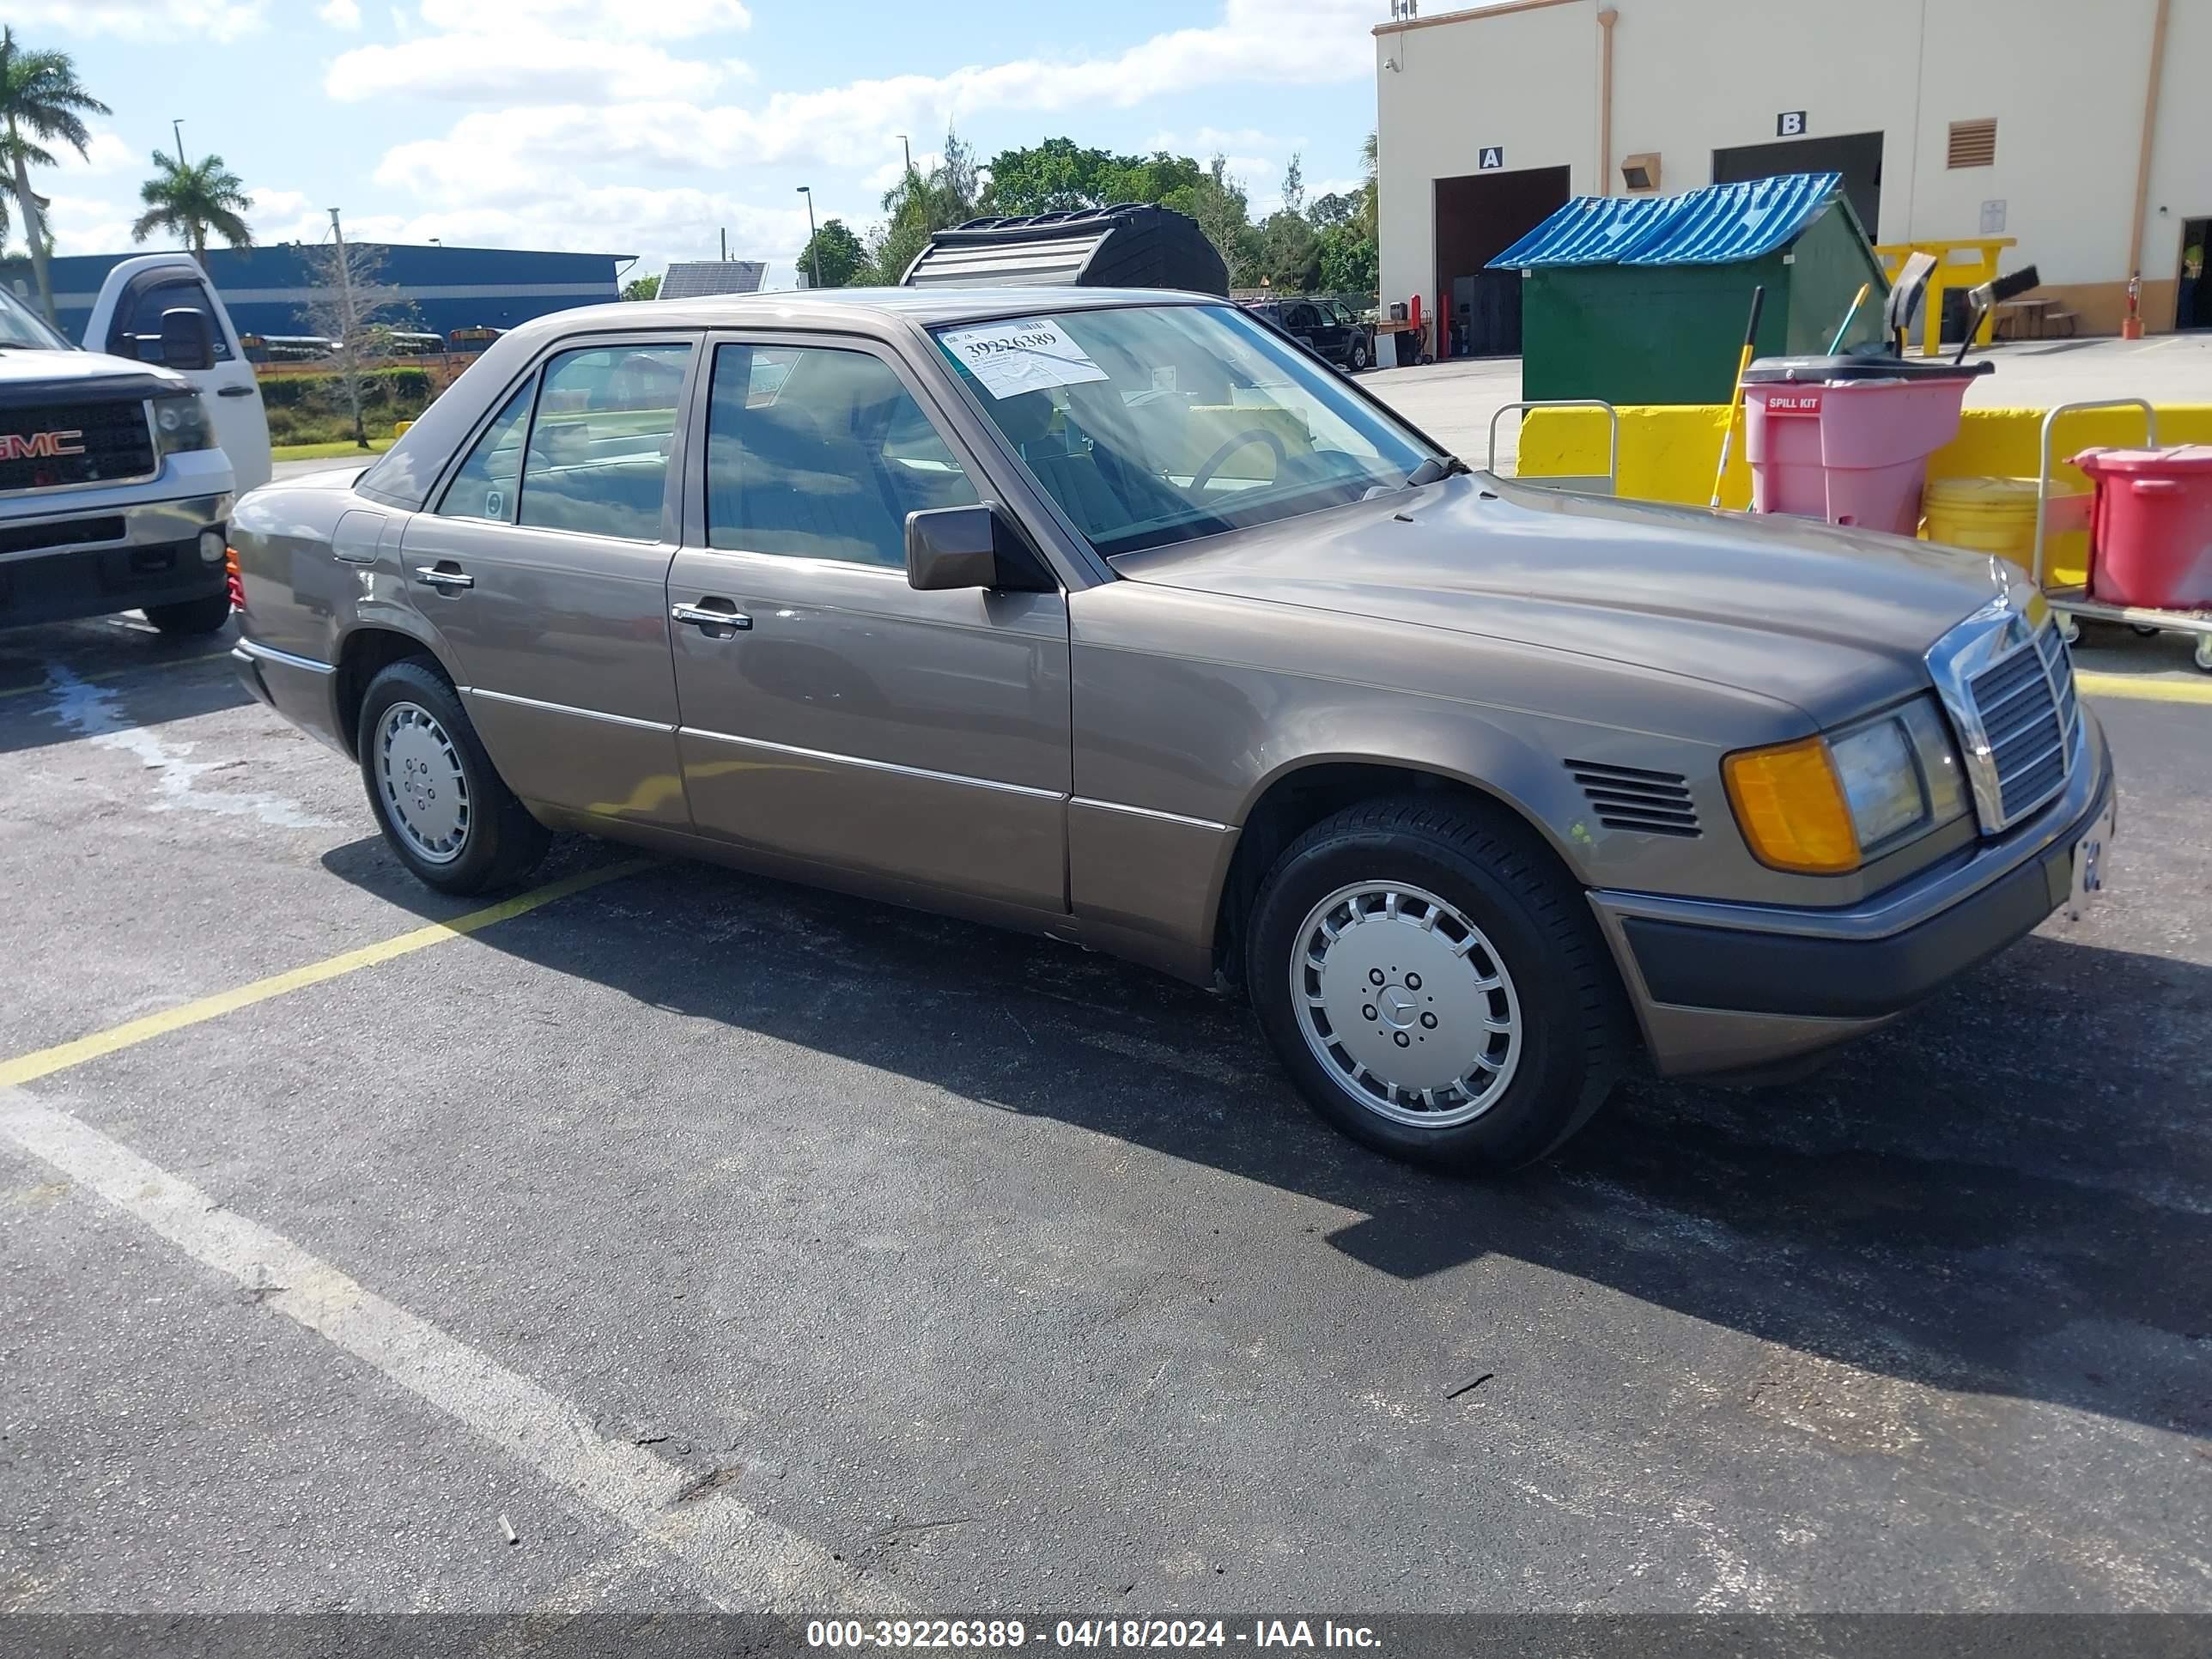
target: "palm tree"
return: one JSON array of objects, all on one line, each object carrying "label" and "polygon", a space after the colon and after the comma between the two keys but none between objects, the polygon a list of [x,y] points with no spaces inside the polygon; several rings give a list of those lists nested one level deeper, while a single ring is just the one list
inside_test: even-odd
[{"label": "palm tree", "polygon": [[148,208],[134,223],[131,233],[134,242],[143,243],[155,230],[167,231],[181,238],[204,267],[210,232],[219,235],[233,248],[251,247],[253,235],[241,214],[253,205],[238,175],[229,171],[220,155],[209,154],[196,164],[155,151],[152,158],[157,175],[143,184],[141,195]]},{"label": "palm tree", "polygon": [[81,117],[111,113],[108,106],[85,91],[77,81],[72,58],[64,52],[20,49],[10,27],[0,28],[0,162],[4,162],[30,253],[42,307],[50,322],[56,319],[49,267],[49,240],[41,210],[46,204],[30,188],[28,167],[55,166],[55,158],[40,143],[60,140],[87,159],[90,135]]}]

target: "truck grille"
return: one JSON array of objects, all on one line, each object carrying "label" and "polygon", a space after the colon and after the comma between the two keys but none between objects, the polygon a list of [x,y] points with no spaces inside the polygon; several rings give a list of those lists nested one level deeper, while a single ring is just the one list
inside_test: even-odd
[{"label": "truck grille", "polygon": [[156,463],[145,404],[136,400],[61,404],[21,410],[0,410],[0,494],[142,479],[155,473]]},{"label": "truck grille", "polygon": [[2045,803],[2061,790],[2069,773],[2080,712],[2067,648],[2055,625],[2046,623],[2026,641],[1977,673],[1966,684],[1988,747],[2001,805],[2001,821],[1993,829],[2009,825]]}]

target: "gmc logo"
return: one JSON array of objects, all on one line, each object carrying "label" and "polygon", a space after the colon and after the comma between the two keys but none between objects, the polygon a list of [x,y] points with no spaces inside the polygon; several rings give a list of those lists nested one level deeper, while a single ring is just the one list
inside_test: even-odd
[{"label": "gmc logo", "polygon": [[0,434],[0,460],[27,460],[78,456],[85,453],[82,429],[40,432],[29,434]]}]

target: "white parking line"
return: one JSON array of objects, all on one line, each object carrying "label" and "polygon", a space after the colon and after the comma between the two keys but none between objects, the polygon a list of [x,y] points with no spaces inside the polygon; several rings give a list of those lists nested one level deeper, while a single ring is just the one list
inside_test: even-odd
[{"label": "white parking line", "polygon": [[715,1487],[686,1499],[695,1475],[641,1447],[602,1437],[584,1411],[367,1288],[280,1234],[222,1207],[205,1194],[68,1113],[19,1088],[0,1091],[0,1133],[173,1243],[190,1257],[255,1291],[262,1303],[331,1342],[526,1464],[551,1485],[611,1517],[672,1559],[708,1599],[726,1610],[892,1612],[901,1605],[895,1593]]}]

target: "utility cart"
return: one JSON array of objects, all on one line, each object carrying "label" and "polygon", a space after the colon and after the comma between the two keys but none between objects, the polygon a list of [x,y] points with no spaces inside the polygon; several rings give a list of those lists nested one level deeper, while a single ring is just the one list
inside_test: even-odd
[{"label": "utility cart", "polygon": [[[2193,661],[2198,669],[2212,673],[2212,594],[2185,605],[2122,603],[2099,598],[2100,539],[2112,522],[2108,511],[2099,508],[2110,489],[2166,488],[2167,479],[2102,480],[2091,474],[2097,489],[2090,495],[2054,496],[2051,493],[2053,427],[2062,415],[2095,409],[2134,408],[2143,412],[2146,450],[2158,449],[2156,412],[2151,404],[2140,398],[2067,402],[2051,409],[2041,425],[2037,507],[2032,574],[2053,608],[2064,619],[2069,641],[2076,635],[2080,619],[2126,623],[2146,635],[2168,631],[2194,635]],[[2047,577],[2049,549],[2052,538],[2076,530],[2087,532],[2090,542],[2086,582],[2079,586],[2051,586]]]}]

